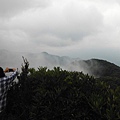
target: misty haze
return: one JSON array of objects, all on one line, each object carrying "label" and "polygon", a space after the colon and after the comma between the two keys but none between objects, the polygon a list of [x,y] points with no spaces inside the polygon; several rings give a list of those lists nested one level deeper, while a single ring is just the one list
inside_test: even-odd
[{"label": "misty haze", "polygon": [[[52,55],[46,52],[38,53],[33,53],[17,52],[13,52],[5,50],[0,50],[0,65],[5,69],[7,67],[15,68],[19,68],[19,70],[21,70],[21,66],[23,62],[22,56],[26,58],[29,62],[30,66],[30,68],[35,68],[36,70],[40,67],[47,67],[49,69],[53,69],[55,67],[59,67],[65,70],[71,71],[75,71],[82,72],[85,74],[93,75],[95,77],[99,77],[106,73],[107,71],[109,74],[109,71],[111,68],[112,70],[114,65],[118,70],[115,69],[111,74],[112,74],[117,71],[119,71],[119,67],[114,64],[109,62],[109,61],[97,59],[83,60],[79,58],[71,58],[68,56],[62,56]],[[106,69],[107,67],[109,70]]]},{"label": "misty haze", "polygon": [[[71,71],[83,71],[85,73],[89,73],[89,71],[87,69],[87,64],[83,61],[79,59],[81,58],[71,58],[67,56],[60,56],[48,54],[47,52],[37,53],[27,53],[13,52],[5,50],[0,50],[0,63],[3,68],[9,67],[13,67],[17,68],[18,67],[20,69],[23,62],[22,56],[26,58],[29,61],[31,69],[32,68],[36,68],[36,69],[41,66],[44,67],[48,67],[46,68],[53,69],[55,67],[62,67],[60,68],[65,69]],[[97,68],[97,63],[96,66]],[[80,60],[80,64],[79,62]]]}]

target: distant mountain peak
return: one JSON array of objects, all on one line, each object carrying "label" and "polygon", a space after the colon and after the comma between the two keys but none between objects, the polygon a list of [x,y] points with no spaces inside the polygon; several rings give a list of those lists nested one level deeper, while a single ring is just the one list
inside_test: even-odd
[{"label": "distant mountain peak", "polygon": [[53,55],[46,52],[38,53],[27,53],[23,52],[21,53],[17,52],[13,52],[3,49],[4,50],[0,50],[0,65],[5,68],[6,67],[16,67],[20,68],[22,62],[22,56],[26,56],[24,57],[27,58],[30,64],[30,67],[38,68],[40,66],[46,67],[50,69],[52,69],[54,67],[58,67],[58,66],[64,69],[71,71],[82,71],[86,74],[87,73],[91,75],[98,76],[106,76],[119,77],[120,79],[120,67],[116,65],[113,63],[107,62],[109,61],[94,58],[89,60],[82,60],[79,58],[73,58],[66,56]]},{"label": "distant mountain peak", "polygon": [[46,52],[42,52],[42,54],[44,54],[48,55],[48,53]]}]

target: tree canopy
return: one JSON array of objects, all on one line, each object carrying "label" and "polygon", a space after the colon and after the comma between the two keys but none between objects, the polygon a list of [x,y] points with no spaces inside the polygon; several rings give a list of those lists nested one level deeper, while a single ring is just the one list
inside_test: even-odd
[{"label": "tree canopy", "polygon": [[[19,77],[17,78],[19,79],[18,83],[14,83],[10,90],[9,89],[8,97],[7,102],[8,100],[7,106],[2,119],[7,120],[63,120],[103,120],[101,119],[110,120],[116,120],[120,119],[120,88],[117,84],[119,80],[119,78],[116,79],[111,77],[109,78],[97,78],[97,79],[92,76],[90,76],[81,72],[63,70],[63,69],[59,67],[55,67],[51,70],[46,68],[47,67],[40,67],[36,70],[33,68],[28,68],[29,64],[27,60],[25,58],[24,61],[25,65],[22,66],[22,71]],[[113,84],[114,82],[114,86],[112,86]]]}]

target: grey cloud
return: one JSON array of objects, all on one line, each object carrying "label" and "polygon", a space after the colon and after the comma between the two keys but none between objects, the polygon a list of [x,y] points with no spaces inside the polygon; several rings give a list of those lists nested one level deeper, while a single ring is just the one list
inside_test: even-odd
[{"label": "grey cloud", "polygon": [[[100,31],[100,29],[103,25],[103,17],[99,11],[95,7],[91,6],[87,8],[83,7],[80,3],[76,8],[75,4],[73,7],[72,4],[65,4],[67,5],[62,8],[59,6],[53,6],[49,8],[47,8],[42,11],[39,9],[35,9],[37,10],[32,13],[30,13],[29,12],[27,16],[25,16],[27,13],[22,16],[12,21],[11,26],[12,27],[14,26],[15,29],[20,29],[26,33],[30,36],[30,40],[34,42],[42,42],[46,44],[46,43],[52,46],[65,46],[73,44],[78,41],[83,39],[84,37],[95,34]],[[32,15],[30,16],[29,16],[29,14],[30,14]],[[56,8],[56,12],[55,10]]]},{"label": "grey cloud", "polygon": [[37,38],[34,40],[33,39],[31,40],[33,43],[46,45],[52,47],[62,47],[69,46],[74,44],[74,41],[70,39],[62,39],[56,36],[49,34],[44,34],[46,35],[41,35]]},{"label": "grey cloud", "polygon": [[[84,37],[91,34],[97,34],[95,33],[99,31],[99,28],[103,26],[103,17],[99,11],[96,8],[92,7],[86,9],[81,6],[81,8],[77,8],[69,6],[68,8],[62,11],[62,13],[57,12],[55,13],[49,13],[54,17],[48,18],[48,16],[43,19],[46,21],[42,21],[41,24],[38,29],[39,31],[39,33],[45,33],[45,32],[52,35],[52,34],[58,36],[59,38],[68,39],[76,40],[80,40]],[[58,16],[53,16],[56,14],[58,14]]]},{"label": "grey cloud", "polygon": [[49,6],[49,4],[51,0],[43,0],[45,1],[39,0],[0,0],[0,18],[8,18],[18,14],[18,13],[25,12],[23,11],[27,10],[31,8],[40,7],[46,7],[48,4]]},{"label": "grey cloud", "polygon": [[30,45],[31,46],[29,41],[28,43],[28,39],[29,39],[27,35],[23,32],[19,30],[14,30],[16,31],[12,30],[0,30],[0,48],[3,49],[13,50],[17,51],[22,49],[23,47],[25,51],[26,49],[27,44],[29,46]]},{"label": "grey cloud", "polygon": [[119,5],[120,5],[120,0],[116,0]]}]

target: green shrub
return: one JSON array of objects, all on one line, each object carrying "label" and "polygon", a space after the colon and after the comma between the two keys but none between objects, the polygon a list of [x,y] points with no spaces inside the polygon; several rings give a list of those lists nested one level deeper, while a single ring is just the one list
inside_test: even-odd
[{"label": "green shrub", "polygon": [[[4,116],[4,120],[59,120],[99,120],[103,119],[108,120],[115,120],[120,119],[120,110],[119,112],[120,104],[120,88],[118,85],[117,87],[113,89],[108,83],[103,80],[99,79],[95,79],[94,77],[87,75],[83,74],[82,72],[70,71],[63,70],[59,67],[54,67],[54,69],[50,70],[45,67],[39,67],[38,70],[33,69],[35,68],[28,69],[29,64],[25,61],[24,61],[26,66],[24,67],[23,65],[22,73],[20,74],[19,81],[18,83],[13,85],[13,86],[10,90],[8,96],[8,102],[6,110]],[[30,72],[29,76],[28,72]]]}]

